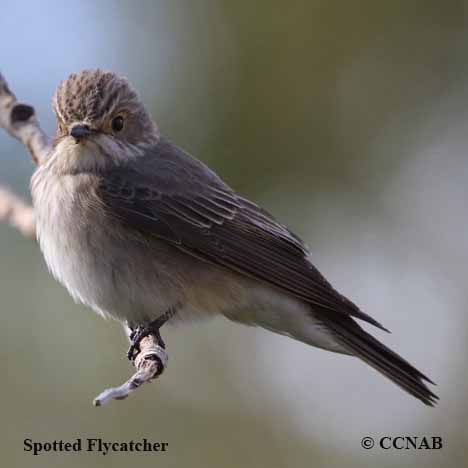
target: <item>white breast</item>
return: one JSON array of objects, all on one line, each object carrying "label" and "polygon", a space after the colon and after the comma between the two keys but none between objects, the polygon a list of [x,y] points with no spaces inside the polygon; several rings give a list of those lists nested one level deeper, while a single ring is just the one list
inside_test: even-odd
[{"label": "white breast", "polygon": [[50,271],[57,280],[65,286],[76,301],[80,301],[95,307],[92,290],[94,289],[90,281],[88,265],[90,262],[88,246],[83,243],[85,238],[81,235],[85,226],[79,227],[80,233],[71,225],[80,221],[77,213],[76,192],[76,182],[73,176],[59,176],[40,167],[33,177],[31,186],[37,221],[37,237],[47,265]]},{"label": "white breast", "polygon": [[[32,179],[31,188],[37,220],[37,234],[39,243],[49,270],[58,281],[66,287],[74,299],[91,307],[103,316],[111,316],[120,320],[141,323],[155,319],[180,299],[183,283],[167,265],[171,263],[165,260],[167,248],[160,253],[156,243],[152,245],[151,252],[146,244],[135,240],[135,235],[126,237],[121,226],[116,226],[106,217],[91,193],[97,181],[90,174],[64,174],[56,170],[55,164],[60,164],[67,152],[62,152],[37,170]],[[79,156],[86,158],[86,153]]]}]

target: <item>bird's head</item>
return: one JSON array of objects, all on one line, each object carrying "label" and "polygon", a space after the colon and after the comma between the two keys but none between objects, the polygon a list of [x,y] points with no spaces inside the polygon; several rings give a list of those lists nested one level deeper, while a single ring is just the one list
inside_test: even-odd
[{"label": "bird's head", "polygon": [[146,145],[150,145],[157,141],[159,133],[157,128],[141,101],[137,93],[127,80],[111,72],[98,69],[94,70],[85,70],[77,74],[73,74],[59,84],[54,96],[52,105],[57,121],[55,144],[63,144],[69,149],[73,144],[77,152],[82,151],[85,146],[92,150],[99,150],[112,159],[121,159],[127,156],[134,156]]}]

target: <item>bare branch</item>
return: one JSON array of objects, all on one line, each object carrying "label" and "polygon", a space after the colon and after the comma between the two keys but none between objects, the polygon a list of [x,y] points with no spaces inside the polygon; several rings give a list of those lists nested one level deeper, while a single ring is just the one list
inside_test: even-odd
[{"label": "bare branch", "polygon": [[36,117],[34,108],[28,104],[18,102],[15,95],[11,92],[5,79],[0,72],[0,127],[5,129],[9,134],[24,144],[28,149],[35,164],[40,164],[45,161],[50,148],[50,141],[48,137],[40,127]]},{"label": "bare branch", "polygon": [[34,212],[32,207],[26,203],[16,195],[9,191],[0,187],[0,222],[5,222],[19,230],[25,237],[35,238],[36,233]]},{"label": "bare branch", "polygon": [[[0,128],[5,129],[8,133],[26,146],[35,164],[40,165],[45,161],[50,150],[50,139],[40,127],[34,109],[31,105],[19,102],[9,88],[5,79],[0,72]],[[132,392],[143,384],[151,381],[161,374],[167,364],[167,353],[158,343],[158,338],[152,334],[142,340],[140,344],[140,351],[133,361],[137,371],[127,382],[118,387],[105,390],[94,400],[94,406],[100,406],[113,399],[124,399]],[[36,228],[33,208],[8,190],[0,187],[0,223],[5,222],[16,228],[24,235],[34,239]]]},{"label": "bare branch", "polygon": [[[34,108],[30,105],[18,102],[15,95],[10,90],[4,77],[0,73],[0,127],[5,129],[9,134],[17,139],[25,145],[28,149],[34,162],[39,165],[45,159],[49,149],[49,140],[46,134],[41,129],[35,116]],[[0,222],[5,222],[16,228],[25,236],[35,238],[35,224],[33,208],[24,203],[20,198],[12,193],[8,190],[0,187]]]}]

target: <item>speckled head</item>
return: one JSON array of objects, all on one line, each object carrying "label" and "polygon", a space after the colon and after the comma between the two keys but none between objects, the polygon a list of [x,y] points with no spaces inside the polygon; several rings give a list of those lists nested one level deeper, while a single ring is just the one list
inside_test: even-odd
[{"label": "speckled head", "polygon": [[105,134],[133,144],[137,143],[156,130],[156,127],[134,89],[126,79],[111,72],[98,69],[93,70],[85,70],[77,74],[72,74],[65,80],[60,83],[53,98],[52,106],[57,118],[57,124],[56,139],[70,135],[75,137],[77,142],[93,134]]}]

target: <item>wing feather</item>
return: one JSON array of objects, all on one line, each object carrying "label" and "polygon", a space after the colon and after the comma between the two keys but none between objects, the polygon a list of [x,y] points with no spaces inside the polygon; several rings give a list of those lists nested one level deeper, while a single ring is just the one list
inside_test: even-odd
[{"label": "wing feather", "polygon": [[130,229],[139,231],[149,236],[155,236],[169,242],[190,255],[256,279],[281,289],[309,303],[317,310],[330,313],[356,317],[385,330],[380,324],[335,290],[310,261],[308,249],[301,240],[273,218],[269,213],[234,192],[208,168],[166,140],[162,140],[159,144],[145,155],[123,166],[116,167],[103,173],[98,193],[110,214],[114,215]]}]

